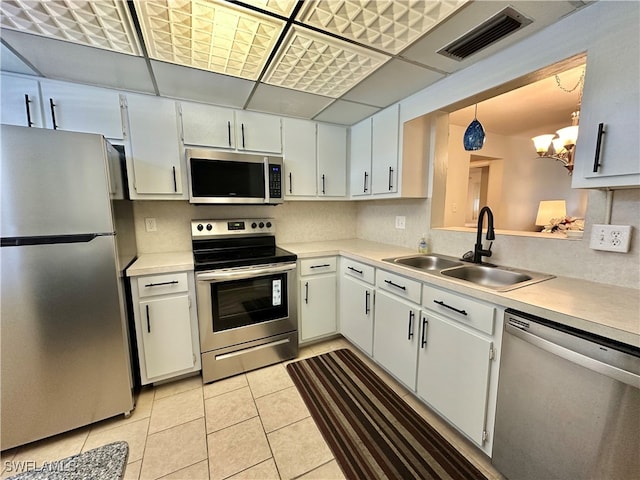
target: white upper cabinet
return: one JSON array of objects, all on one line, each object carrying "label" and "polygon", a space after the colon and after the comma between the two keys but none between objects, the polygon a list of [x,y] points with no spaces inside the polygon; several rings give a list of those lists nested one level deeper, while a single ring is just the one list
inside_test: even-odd
[{"label": "white upper cabinet", "polygon": [[230,149],[234,149],[236,145],[235,140],[235,131],[234,110],[230,109],[203,104],[188,102],[181,102],[180,106],[181,114],[183,140],[185,145],[190,145]]},{"label": "white upper cabinet", "polygon": [[371,140],[371,117],[351,127],[350,150],[350,192],[351,196],[371,195],[371,153],[372,149]]},{"label": "white upper cabinet", "polygon": [[128,115],[131,140],[131,159],[134,177],[132,190],[143,198],[154,199],[187,199],[186,189],[183,185],[184,171],[184,161],[183,148],[179,141],[179,129],[177,117],[176,105],[174,101],[157,97],[141,95],[127,95]]},{"label": "white upper cabinet", "polygon": [[39,88],[39,82],[35,79],[3,74],[1,78],[0,98],[1,100],[1,123],[21,126],[44,127],[42,116],[41,104]]},{"label": "white upper cabinet", "polygon": [[319,196],[334,197],[342,197],[346,196],[346,171],[347,139],[347,131],[345,127],[323,124],[317,124],[317,142],[318,186],[317,190]]},{"label": "white upper cabinet", "polygon": [[237,149],[257,152],[282,153],[281,128],[281,124],[280,117],[266,114],[244,111],[236,111],[236,135]]},{"label": "white upper cabinet", "polygon": [[41,87],[43,103],[47,128],[88,133],[102,134],[109,139],[125,139],[123,124],[121,102],[121,96],[118,91],[75,84],[47,81],[41,81]]},{"label": "white upper cabinet", "polygon": [[283,118],[284,183],[285,197],[316,196],[316,122],[290,118]]},{"label": "white upper cabinet", "polygon": [[[639,2],[622,2],[629,14],[618,19],[614,25],[599,25],[599,32],[593,32],[601,41],[593,41],[587,52],[587,62],[583,95],[582,99],[572,188],[640,187],[640,145],[638,132],[640,128],[638,110],[640,103],[638,76],[640,69],[640,44],[638,30]],[[599,136],[598,131],[601,122],[605,132]]]},{"label": "white upper cabinet", "polygon": [[397,181],[398,177],[398,154],[399,150],[398,146],[399,134],[399,105],[395,105],[380,112],[372,117],[372,194],[383,194],[396,193],[398,189]]}]

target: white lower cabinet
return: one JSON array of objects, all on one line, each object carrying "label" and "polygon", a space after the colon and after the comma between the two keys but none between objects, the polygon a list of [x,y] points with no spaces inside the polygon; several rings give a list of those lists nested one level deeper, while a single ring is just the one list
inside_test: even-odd
[{"label": "white lower cabinet", "polygon": [[342,275],[340,281],[340,333],[369,355],[373,355],[373,314],[374,292],[373,284],[374,268],[367,265],[358,264],[349,260],[343,259],[341,266]]},{"label": "white lower cabinet", "polygon": [[138,276],[131,279],[132,296],[133,300],[138,354],[140,363],[141,382],[143,385],[200,370],[200,361],[199,340],[195,301],[193,272],[179,272],[167,274]]},{"label": "white lower cabinet", "polygon": [[299,267],[299,303],[300,307],[299,314],[299,332],[300,342],[305,342],[337,333],[337,317],[336,298],[337,294],[336,269],[336,257],[320,257],[318,258],[300,260]]}]

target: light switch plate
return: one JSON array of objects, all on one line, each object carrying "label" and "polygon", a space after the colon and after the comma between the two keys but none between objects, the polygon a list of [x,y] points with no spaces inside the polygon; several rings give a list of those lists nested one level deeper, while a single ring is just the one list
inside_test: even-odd
[{"label": "light switch plate", "polygon": [[616,225],[596,224],[592,226],[590,242],[590,249],[624,253],[629,252],[631,232],[632,227],[628,225]]},{"label": "light switch plate", "polygon": [[398,229],[405,229],[406,223],[406,217],[404,216],[396,216],[395,219],[395,228]]},{"label": "light switch plate", "polygon": [[157,231],[157,228],[156,219],[152,217],[148,217],[144,219],[146,232],[153,232]]}]

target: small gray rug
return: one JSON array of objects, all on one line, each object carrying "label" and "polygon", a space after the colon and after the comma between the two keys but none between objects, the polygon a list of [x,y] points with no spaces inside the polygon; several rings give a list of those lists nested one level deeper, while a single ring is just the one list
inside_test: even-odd
[{"label": "small gray rug", "polygon": [[6,480],[119,480],[123,478],[129,452],[128,443],[121,441],[105,445],[58,461],[45,463],[33,469],[11,477]]}]

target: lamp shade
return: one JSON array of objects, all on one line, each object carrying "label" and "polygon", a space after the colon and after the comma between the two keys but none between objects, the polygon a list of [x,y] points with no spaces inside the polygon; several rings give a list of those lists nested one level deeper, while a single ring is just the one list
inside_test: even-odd
[{"label": "lamp shade", "polygon": [[557,130],[556,134],[557,133],[561,141],[563,147],[575,146],[578,136],[578,132],[579,128],[576,124],[572,126],[567,127]]},{"label": "lamp shade", "polygon": [[547,201],[540,201],[535,224],[538,226],[544,226],[550,224],[551,219],[562,218],[566,216],[566,200],[551,200]]},{"label": "lamp shade", "polygon": [[552,134],[543,134],[545,135],[540,135],[532,138],[535,147],[538,154],[542,155],[548,152],[550,146],[553,138],[556,135]]}]

